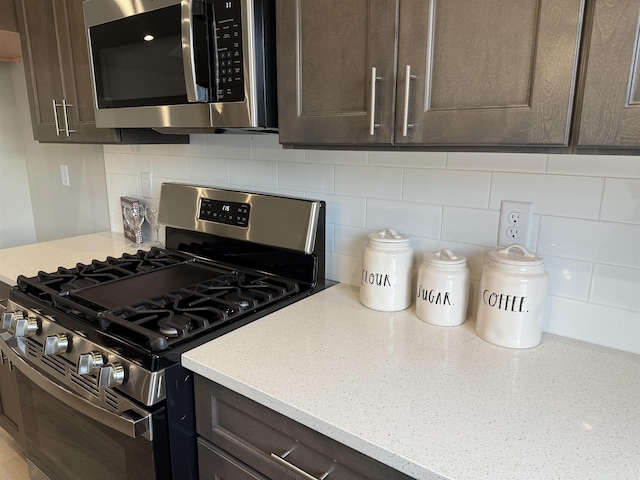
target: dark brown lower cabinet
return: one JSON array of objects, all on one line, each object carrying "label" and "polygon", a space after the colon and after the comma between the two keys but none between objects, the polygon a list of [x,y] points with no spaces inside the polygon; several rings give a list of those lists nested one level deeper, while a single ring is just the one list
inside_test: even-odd
[{"label": "dark brown lower cabinet", "polygon": [[333,480],[407,480],[411,478],[346,446],[222,386],[195,374],[196,416],[198,436],[199,473],[200,479],[217,480],[265,480],[327,478]]}]

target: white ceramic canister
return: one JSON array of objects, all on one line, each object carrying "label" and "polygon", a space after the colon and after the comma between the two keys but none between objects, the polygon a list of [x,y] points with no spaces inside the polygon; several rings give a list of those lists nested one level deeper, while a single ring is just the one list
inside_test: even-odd
[{"label": "white ceramic canister", "polygon": [[529,348],[538,345],[541,340],[548,286],[548,275],[544,268],[544,260],[520,245],[515,244],[500,250],[489,252],[489,259],[483,270],[480,287],[476,328],[476,332],[482,339],[497,345],[513,348]]},{"label": "white ceramic canister", "polygon": [[381,231],[369,234],[367,243],[363,252],[363,266],[360,293],[360,300],[363,305],[374,310],[383,311],[399,311],[408,308],[411,304],[411,276],[413,260],[413,250],[410,245],[408,236],[400,234],[389,227]]},{"label": "white ceramic canister", "polygon": [[450,249],[442,249],[436,252],[428,252],[423,255],[423,261],[419,269],[417,286],[416,307],[416,314],[422,320],[433,325],[444,326],[454,326],[462,324],[466,318],[467,304],[468,300],[469,270],[467,266],[466,257],[455,255]]}]

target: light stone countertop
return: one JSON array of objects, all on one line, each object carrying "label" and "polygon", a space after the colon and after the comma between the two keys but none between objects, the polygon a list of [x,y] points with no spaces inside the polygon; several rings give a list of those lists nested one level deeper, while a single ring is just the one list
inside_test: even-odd
[{"label": "light stone countertop", "polygon": [[35,276],[39,271],[52,272],[61,266],[66,267],[72,267],[79,263],[88,263],[95,259],[102,260],[109,256],[120,257],[124,252],[135,253],[136,249],[129,247],[131,241],[125,238],[123,233],[107,231],[62,239],[3,249],[0,249],[0,281],[10,285],[15,285],[18,275]]},{"label": "light stone countertop", "polygon": [[357,288],[339,284],[183,354],[184,366],[334,439],[418,479],[483,480],[601,479],[636,480],[640,478],[640,356],[544,333],[540,346],[523,351],[497,347],[480,339],[469,321],[458,327],[436,327],[419,321],[413,308],[397,313],[374,312],[359,304]]},{"label": "light stone countertop", "polygon": [[[596,479],[639,480],[640,472],[640,356],[547,334],[539,347],[527,350],[512,350],[491,345],[477,337],[472,321],[457,327],[435,327],[419,321],[412,307],[404,312],[382,313],[365,308],[358,302],[358,289],[347,285],[337,285],[183,354],[183,363],[192,370],[382,462],[419,479],[447,478],[451,480],[498,479]],[[19,274],[33,276],[40,270],[48,271],[134,251],[121,233],[107,232],[0,250],[0,280],[12,285]]]}]

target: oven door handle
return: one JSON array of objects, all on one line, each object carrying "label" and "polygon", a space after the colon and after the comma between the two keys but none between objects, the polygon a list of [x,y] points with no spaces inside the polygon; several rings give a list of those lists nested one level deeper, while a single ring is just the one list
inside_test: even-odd
[{"label": "oven door handle", "polygon": [[15,368],[16,368],[32,382],[43,390],[74,410],[83,414],[109,428],[133,438],[143,437],[152,440],[151,412],[134,419],[105,409],[95,405],[52,381],[37,371],[26,362],[11,348],[5,348],[4,352]]}]

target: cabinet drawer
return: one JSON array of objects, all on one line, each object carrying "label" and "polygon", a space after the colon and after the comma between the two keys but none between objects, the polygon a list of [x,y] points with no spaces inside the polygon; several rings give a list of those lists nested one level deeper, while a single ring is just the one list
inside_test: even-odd
[{"label": "cabinet drawer", "polygon": [[197,446],[198,450],[199,476],[199,480],[269,480],[255,471],[239,462],[228,454],[199,437]]},{"label": "cabinet drawer", "polygon": [[[196,418],[198,434],[219,448],[271,479],[298,479],[321,478],[329,472],[327,479],[336,480],[364,480],[368,479],[409,480],[409,477],[385,465],[228,389],[195,374]],[[207,472],[200,470],[201,478],[206,478]],[[297,469],[306,472],[310,477],[300,473]]]}]

